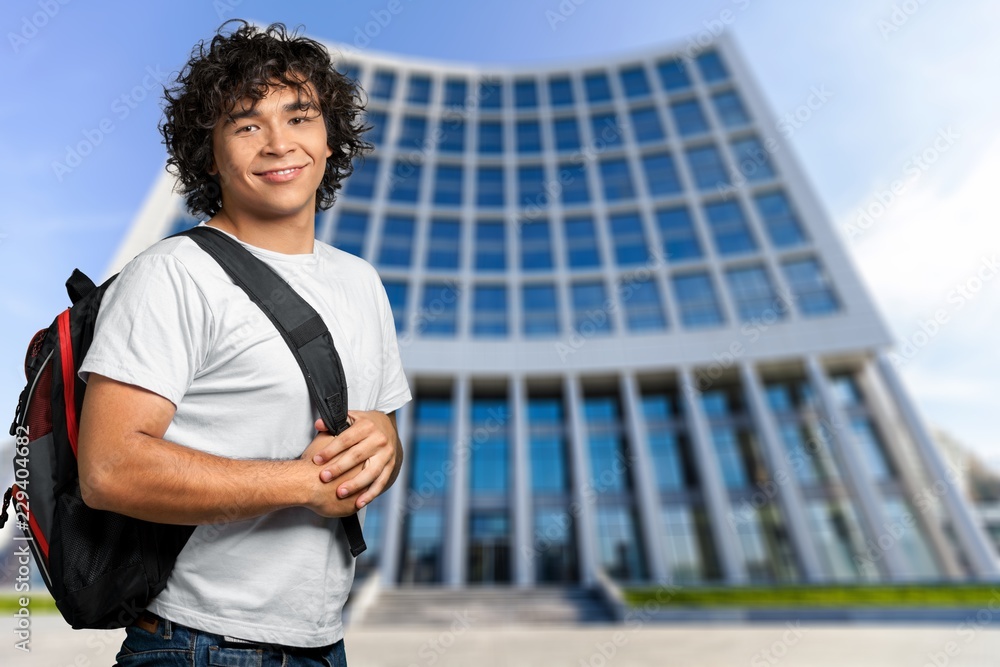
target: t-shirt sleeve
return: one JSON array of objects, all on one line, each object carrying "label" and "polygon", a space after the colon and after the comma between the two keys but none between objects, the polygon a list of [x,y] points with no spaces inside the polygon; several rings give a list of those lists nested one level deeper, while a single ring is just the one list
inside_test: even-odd
[{"label": "t-shirt sleeve", "polygon": [[381,318],[382,338],[384,346],[383,353],[383,374],[380,393],[374,409],[386,413],[390,413],[398,409],[410,401],[412,397],[402,364],[391,306],[381,280],[376,280],[375,290],[379,305],[378,310]]},{"label": "t-shirt sleeve", "polygon": [[212,317],[209,305],[184,265],[175,256],[159,254],[138,255],[126,265],[104,295],[96,323],[93,341],[79,371],[80,378],[86,383],[91,372],[153,391],[178,405],[205,359],[211,345]]}]

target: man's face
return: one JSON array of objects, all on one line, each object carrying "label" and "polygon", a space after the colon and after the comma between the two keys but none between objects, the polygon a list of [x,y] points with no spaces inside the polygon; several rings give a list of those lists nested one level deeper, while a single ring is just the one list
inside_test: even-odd
[{"label": "man's face", "polygon": [[328,144],[324,119],[317,101],[314,87],[309,83],[296,90],[279,84],[269,88],[265,97],[254,106],[251,100],[245,100],[229,113],[222,116],[213,130],[214,161],[210,173],[220,178],[223,206],[229,213],[263,219],[287,218],[307,210],[310,217],[314,214],[316,192],[323,177],[327,158],[333,153]]}]

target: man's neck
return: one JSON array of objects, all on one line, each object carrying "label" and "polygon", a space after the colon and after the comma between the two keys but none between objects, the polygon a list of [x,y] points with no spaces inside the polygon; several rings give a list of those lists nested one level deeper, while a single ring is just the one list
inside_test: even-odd
[{"label": "man's neck", "polygon": [[206,223],[211,226],[215,227],[234,235],[240,240],[253,246],[284,254],[310,254],[314,251],[315,229],[315,220],[312,215],[301,219],[263,220],[231,215],[224,208]]}]

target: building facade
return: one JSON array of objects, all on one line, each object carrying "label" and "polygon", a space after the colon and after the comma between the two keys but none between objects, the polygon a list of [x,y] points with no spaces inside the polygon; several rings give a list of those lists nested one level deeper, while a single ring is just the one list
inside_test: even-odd
[{"label": "building facade", "polygon": [[[369,547],[358,568],[377,569],[384,585],[592,585],[602,570],[621,583],[717,584],[987,578],[997,576],[997,561],[890,361],[892,338],[734,44],[725,37],[695,54],[663,47],[612,59],[501,68],[371,53],[337,53],[338,65],[367,91],[372,154],[356,168],[332,209],[317,215],[317,238],[369,260],[380,272],[390,299],[414,401],[397,415],[407,457],[397,485],[368,508],[365,529]],[[114,270],[156,239],[192,223],[166,174],[152,192],[113,264]]]}]

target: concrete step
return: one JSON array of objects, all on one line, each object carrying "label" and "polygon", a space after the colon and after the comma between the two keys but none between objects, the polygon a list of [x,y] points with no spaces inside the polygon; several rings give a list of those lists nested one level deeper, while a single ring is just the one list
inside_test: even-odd
[{"label": "concrete step", "polygon": [[580,588],[556,588],[470,587],[459,589],[436,587],[408,587],[382,591],[361,621],[361,626],[392,626],[399,625],[448,626],[455,623],[480,626],[513,625],[556,625],[613,622],[613,617],[605,604],[594,592]]}]

